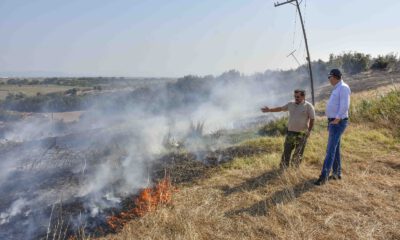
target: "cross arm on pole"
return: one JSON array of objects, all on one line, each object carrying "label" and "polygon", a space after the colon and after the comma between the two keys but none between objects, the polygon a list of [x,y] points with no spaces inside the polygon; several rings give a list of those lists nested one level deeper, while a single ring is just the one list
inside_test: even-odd
[{"label": "cross arm on pole", "polygon": [[286,4],[291,3],[297,1],[295,0],[288,0],[288,1],[280,3],[278,2],[274,3],[275,8],[276,7]]}]

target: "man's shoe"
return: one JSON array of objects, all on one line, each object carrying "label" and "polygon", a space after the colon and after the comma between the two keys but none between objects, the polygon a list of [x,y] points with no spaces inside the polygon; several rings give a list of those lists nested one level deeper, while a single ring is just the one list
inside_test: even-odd
[{"label": "man's shoe", "polygon": [[329,180],[341,180],[341,176],[340,175],[332,174],[333,175],[329,176]]},{"label": "man's shoe", "polygon": [[315,182],[313,183],[316,185],[321,186],[319,185],[324,185],[328,180],[328,178],[320,176],[318,180]]}]

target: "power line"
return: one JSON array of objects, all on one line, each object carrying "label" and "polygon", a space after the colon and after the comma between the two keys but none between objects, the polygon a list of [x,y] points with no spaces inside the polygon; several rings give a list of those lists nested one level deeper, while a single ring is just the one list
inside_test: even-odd
[{"label": "power line", "polygon": [[295,5],[298,11],[301,24],[303,32],[304,40],[306,48],[308,65],[309,67],[309,71],[311,86],[312,102],[314,106],[315,104],[314,90],[313,77],[311,65],[311,60],[309,52],[308,44],[303,19],[301,12],[300,7],[298,0],[288,0],[285,2],[281,3],[277,2],[274,4],[275,6],[276,7],[291,3],[289,4]]},{"label": "power line", "polygon": [[292,44],[292,48],[295,49],[295,41],[297,30],[297,8],[295,8],[294,24],[293,39]]},{"label": "power line", "polygon": [[307,8],[307,0],[304,0],[304,11],[303,9],[304,15],[304,19],[303,17],[304,21],[304,26],[306,26],[306,20],[307,10],[306,12]]},{"label": "power line", "polygon": [[[297,8],[295,8],[294,21],[293,35],[292,44],[292,52],[290,52],[287,56],[287,57],[292,56],[299,66],[300,66],[304,63],[300,63],[300,62],[297,57],[296,58],[295,52],[302,54],[302,59],[306,59],[305,54],[305,48],[302,52],[301,50],[302,48],[303,38],[300,38],[300,40],[297,47],[295,45],[297,38],[297,31],[298,33],[297,26],[297,16],[298,12]],[[298,4],[301,4],[302,0],[301,2]]]},{"label": "power line", "polygon": [[[307,10],[306,12],[307,8],[307,0],[304,0],[303,10],[303,17],[304,29],[306,26],[306,18]],[[307,51],[303,50],[303,59],[306,58],[306,52]],[[301,0],[299,4],[300,6],[303,1],[303,0],[302,0]]]}]

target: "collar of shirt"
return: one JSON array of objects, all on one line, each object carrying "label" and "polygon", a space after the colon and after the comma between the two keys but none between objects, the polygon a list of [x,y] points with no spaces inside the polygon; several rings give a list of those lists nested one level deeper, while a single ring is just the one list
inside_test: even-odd
[{"label": "collar of shirt", "polygon": [[302,103],[296,103],[294,100],[294,102],[296,106],[303,105],[305,104],[305,101],[300,102]]},{"label": "collar of shirt", "polygon": [[337,89],[337,88],[343,84],[343,80],[341,80],[335,85],[333,90]]}]

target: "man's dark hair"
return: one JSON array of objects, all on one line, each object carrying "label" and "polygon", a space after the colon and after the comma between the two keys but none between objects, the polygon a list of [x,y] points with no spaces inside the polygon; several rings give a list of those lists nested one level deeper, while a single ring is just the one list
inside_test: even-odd
[{"label": "man's dark hair", "polygon": [[298,89],[294,90],[295,95],[296,93],[300,93],[301,96],[305,96],[306,92],[304,89]]}]

